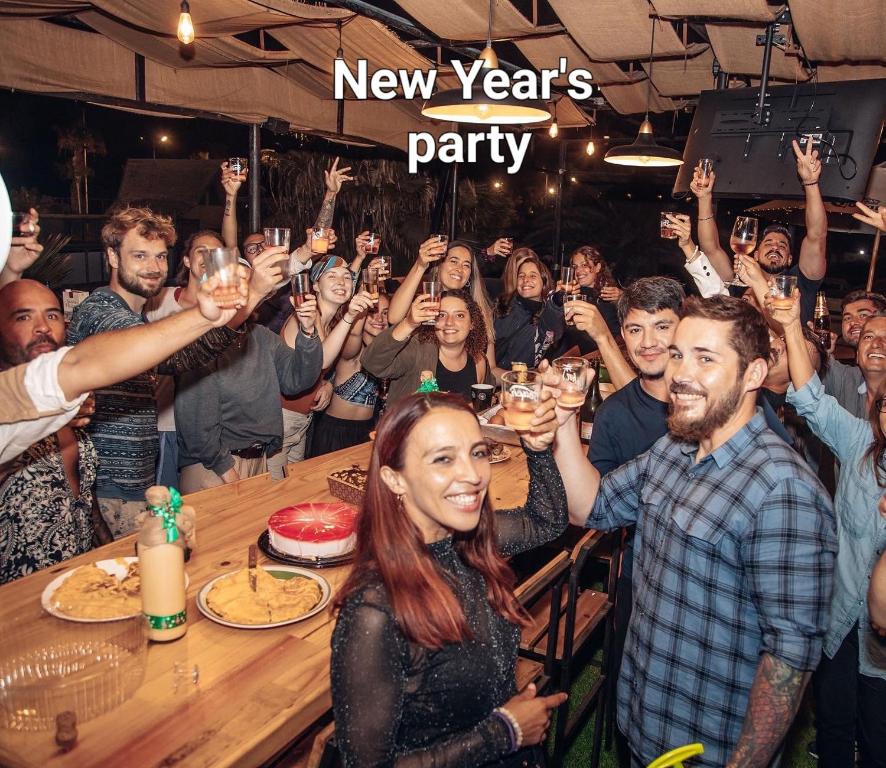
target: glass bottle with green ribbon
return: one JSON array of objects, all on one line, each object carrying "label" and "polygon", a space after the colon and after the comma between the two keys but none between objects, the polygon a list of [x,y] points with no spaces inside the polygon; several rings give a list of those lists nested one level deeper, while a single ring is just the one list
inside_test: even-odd
[{"label": "glass bottle with green ribbon", "polygon": [[137,548],[139,563],[143,612],[148,623],[148,637],[152,640],[162,642],[174,640],[184,635],[187,629],[185,582],[185,542],[177,523],[178,514],[181,508],[181,497],[175,489],[152,485],[146,492],[147,514],[138,537]]}]

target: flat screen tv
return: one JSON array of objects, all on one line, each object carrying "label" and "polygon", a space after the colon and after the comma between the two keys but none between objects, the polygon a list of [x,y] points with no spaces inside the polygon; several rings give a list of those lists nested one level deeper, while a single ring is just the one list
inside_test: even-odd
[{"label": "flat screen tv", "polygon": [[868,179],[877,151],[886,114],[886,79],[877,79],[768,87],[762,122],[757,115],[759,88],[750,87],[701,92],[673,192],[675,199],[687,195],[694,168],[701,156],[714,159],[716,178],[715,197],[769,198],[803,198],[804,191],[797,177],[791,140],[796,138],[805,146],[806,136],[812,136],[813,146],[819,150],[824,166],[820,183],[823,196],[828,199],[850,201],[863,199]]}]

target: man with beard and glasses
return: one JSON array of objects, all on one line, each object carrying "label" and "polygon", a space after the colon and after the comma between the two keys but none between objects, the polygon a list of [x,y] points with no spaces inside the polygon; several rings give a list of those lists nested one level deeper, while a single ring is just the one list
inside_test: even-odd
[{"label": "man with beard and glasses", "polygon": [[[236,330],[280,278],[280,266],[269,266],[285,255],[278,250],[268,249],[267,261],[256,259],[250,280],[249,296],[246,304],[225,327],[213,329],[154,369],[116,385],[95,391],[96,408],[89,430],[100,460],[97,481],[97,494],[100,510],[113,535],[119,537],[132,532],[144,504],[144,491],[153,484],[158,448],[157,414],[155,400],[156,372],[175,374],[199,367],[211,361],[240,336]],[[68,344],[75,344],[94,334],[145,324],[143,312],[146,301],[159,293],[167,276],[167,254],[177,237],[171,219],[144,208],[126,207],[114,213],[101,231],[111,274],[110,285],[96,290],[75,309],[68,332]]]},{"label": "man with beard and glasses", "polygon": [[633,590],[634,604],[618,686],[618,722],[630,745],[633,766],[645,765],[662,753],[685,743],[700,742],[706,747],[699,766],[776,766],[778,749],[794,717],[810,671],[817,665],[828,616],[836,543],[834,514],[829,496],[801,458],[768,428],[756,406],[757,393],[768,372],[769,332],[763,316],[747,303],[728,297],[688,298],[671,341],[663,379],[669,401],[666,434],[647,451],[604,476],[585,459],[572,413],[562,413],[554,453],[566,487],[571,521],[591,528],[610,529],[636,524]]},{"label": "man with beard and glasses", "polygon": [[[797,173],[805,194],[805,221],[806,233],[801,244],[798,262],[792,265],[793,242],[790,230],[782,225],[774,224],[766,227],[760,235],[754,257],[766,274],[773,275],[784,273],[797,276],[798,286],[801,293],[801,318],[804,323],[812,320],[816,296],[826,272],[827,216],[818,183],[823,167],[817,150],[813,150],[811,141],[807,141],[805,150],[801,150],[795,139],[792,144],[797,164]],[[699,245],[723,280],[728,282],[734,278],[733,259],[721,248],[713,204],[712,195],[717,174],[711,172],[706,180],[702,181],[696,168],[690,188],[698,200],[698,231]]]}]

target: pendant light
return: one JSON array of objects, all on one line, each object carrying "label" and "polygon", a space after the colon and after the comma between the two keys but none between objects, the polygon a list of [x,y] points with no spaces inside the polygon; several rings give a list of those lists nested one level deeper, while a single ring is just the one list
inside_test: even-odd
[{"label": "pendant light", "polygon": [[193,43],[195,38],[195,33],[190,13],[189,4],[187,0],[182,0],[180,7],[180,15],[177,28],[177,37],[181,43],[187,45]]},{"label": "pendant light", "polygon": [[548,133],[552,139],[558,137],[559,130],[556,115],[556,101],[553,104],[553,117],[552,122],[549,128]]},{"label": "pendant light", "polygon": [[604,160],[609,163],[637,167],[661,167],[678,166],[683,163],[682,155],[675,150],[658,145],[655,141],[653,134],[653,128],[649,118],[649,110],[651,98],[655,28],[656,19],[653,19],[647,88],[646,113],[636,138],[632,144],[612,148],[606,153]]},{"label": "pendant light", "polygon": [[499,65],[497,57],[492,47],[492,40],[493,0],[489,0],[488,11],[488,31],[486,45],[477,58],[483,61],[483,68],[488,69],[497,69]]},{"label": "pendant light", "polygon": [[484,92],[482,86],[474,86],[468,99],[463,97],[461,88],[446,90],[434,94],[421,110],[422,115],[441,121],[478,124],[505,124],[516,125],[542,122],[550,118],[551,114],[542,101],[517,99],[510,93],[503,99],[492,100]]}]

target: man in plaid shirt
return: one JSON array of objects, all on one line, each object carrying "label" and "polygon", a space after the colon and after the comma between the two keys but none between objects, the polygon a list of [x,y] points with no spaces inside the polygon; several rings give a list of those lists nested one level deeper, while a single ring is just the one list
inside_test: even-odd
[{"label": "man in plaid shirt", "polygon": [[706,747],[700,766],[774,766],[780,744],[795,714],[810,673],[817,665],[828,617],[836,543],[835,520],[830,497],[800,457],[767,427],[754,401],[766,374],[770,343],[765,319],[751,306],[734,298],[689,299],[672,343],[665,377],[670,393],[669,432],[648,451],[601,479],[584,454],[571,416],[558,432],[555,454],[567,491],[572,522],[603,530],[636,524],[633,584],[634,607],[618,689],[618,718],[637,765],[646,765],[658,755],[683,744],[699,741]]}]

